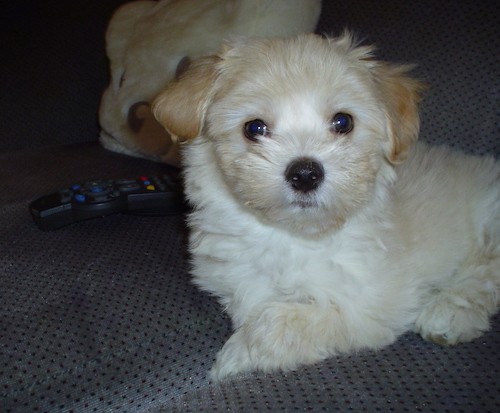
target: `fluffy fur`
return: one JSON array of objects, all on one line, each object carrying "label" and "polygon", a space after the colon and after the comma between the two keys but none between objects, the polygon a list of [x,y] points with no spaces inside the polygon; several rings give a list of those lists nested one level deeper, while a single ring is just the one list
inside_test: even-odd
[{"label": "fluffy fur", "polygon": [[[211,374],[217,379],[249,370],[293,369],[303,363],[313,363],[339,353],[388,345],[404,332],[414,330],[429,340],[447,345],[474,339],[489,329],[489,317],[497,310],[500,279],[500,165],[492,158],[478,158],[415,142],[419,131],[418,104],[423,86],[408,75],[408,67],[394,66],[373,60],[373,48],[356,46],[348,33],[337,39],[326,39],[310,34],[287,39],[242,40],[225,46],[219,55],[201,59],[157,98],[153,108],[157,119],[174,134],[185,137],[185,189],[194,209],[189,218],[194,281],[200,288],[217,296],[233,322],[235,331],[219,353]],[[296,190],[287,170],[298,159],[307,159],[321,165],[325,175],[311,190]],[[349,133],[338,133],[332,126],[332,117],[339,112],[351,115],[355,126]],[[249,138],[245,134],[245,124],[255,119],[265,121],[267,132]]]},{"label": "fluffy fur", "polygon": [[169,134],[157,123],[151,113],[150,102],[165,86],[188,67],[191,60],[217,51],[224,39],[236,36],[289,36],[314,30],[321,10],[321,0],[171,0],[149,1],[140,0],[124,4],[114,13],[106,32],[106,51],[109,58],[111,80],[102,97],[99,112],[99,121],[102,128],[100,135],[100,143],[108,149],[130,155],[145,157],[175,165],[179,163],[179,148],[176,137]]}]

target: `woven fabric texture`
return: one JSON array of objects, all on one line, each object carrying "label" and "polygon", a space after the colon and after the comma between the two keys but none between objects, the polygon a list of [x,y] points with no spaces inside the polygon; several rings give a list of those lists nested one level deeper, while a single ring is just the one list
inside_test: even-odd
[{"label": "woven fabric texture", "polygon": [[[450,348],[433,345],[410,333],[386,349],[333,358],[323,363],[286,373],[244,375],[221,385],[211,384],[206,376],[216,354],[231,333],[230,323],[215,300],[199,291],[190,283],[186,250],[186,230],[182,216],[166,217],[145,217],[118,215],[83,222],[52,232],[42,232],[33,224],[27,210],[29,200],[65,185],[93,177],[126,177],[170,171],[165,166],[108,153],[93,143],[49,150],[0,155],[2,188],[0,218],[2,229],[0,264],[0,389],[4,412],[108,412],[295,411],[350,411],[494,412],[500,408],[500,364],[498,348],[500,341],[500,319],[495,317],[492,331],[476,341]],[[15,176],[31,177],[18,182],[17,190],[4,184],[15,184]]]},{"label": "woven fabric texture", "polygon": [[[187,230],[182,216],[154,217],[119,215],[79,223],[53,232],[42,232],[33,224],[27,208],[31,200],[74,183],[96,178],[120,178],[170,171],[165,165],[108,153],[93,142],[97,137],[96,109],[107,79],[102,36],[107,18],[119,2],[88,1],[78,5],[57,1],[32,6],[22,1],[7,7],[7,42],[16,45],[13,51],[2,53],[6,60],[0,68],[2,91],[0,133],[0,411],[8,413],[40,412],[55,413],[120,412],[124,413],[309,411],[362,412],[500,412],[500,316],[493,318],[491,331],[475,341],[449,348],[429,344],[410,332],[385,349],[338,357],[288,373],[246,374],[224,384],[211,384],[206,376],[216,354],[231,333],[231,324],[214,298],[198,291],[190,282],[186,244]],[[499,26],[500,6],[494,1],[341,1],[325,0],[318,32],[338,35],[346,26],[356,32],[363,43],[376,43],[383,60],[417,64],[415,74],[430,85],[422,105],[422,139],[435,144],[447,144],[471,153],[500,155],[500,57]]]},{"label": "woven fabric texture", "polygon": [[438,2],[427,0],[416,2],[392,0],[382,1],[358,1],[342,2],[325,0],[318,32],[336,35],[346,28],[353,31],[364,44],[376,44],[378,48],[377,56],[387,61],[415,65],[414,74],[429,86],[421,106],[422,127],[420,138],[434,144],[445,144],[471,153],[500,155],[500,67],[499,63],[500,11],[498,3],[490,0],[468,1],[446,1]]}]

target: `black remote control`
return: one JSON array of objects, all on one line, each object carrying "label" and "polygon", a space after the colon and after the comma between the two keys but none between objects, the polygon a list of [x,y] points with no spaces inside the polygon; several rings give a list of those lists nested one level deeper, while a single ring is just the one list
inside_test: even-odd
[{"label": "black remote control", "polygon": [[42,197],[32,202],[29,207],[32,216],[36,224],[43,230],[54,230],[75,222],[122,212],[150,216],[159,216],[181,214],[187,209],[183,194],[181,181],[177,176],[169,175],[156,175],[152,176],[141,176],[136,179],[94,180],[79,184],[74,184],[57,192]]}]

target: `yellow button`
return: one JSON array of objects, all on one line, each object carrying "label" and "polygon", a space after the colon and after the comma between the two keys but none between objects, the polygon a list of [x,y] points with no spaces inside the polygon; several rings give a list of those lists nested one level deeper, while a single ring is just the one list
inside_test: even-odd
[{"label": "yellow button", "polygon": [[154,185],[147,185],[146,188],[147,190],[154,191],[156,189]]}]

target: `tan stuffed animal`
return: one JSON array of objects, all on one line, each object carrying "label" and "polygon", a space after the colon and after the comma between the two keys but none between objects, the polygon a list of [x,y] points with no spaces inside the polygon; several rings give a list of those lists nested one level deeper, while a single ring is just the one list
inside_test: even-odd
[{"label": "tan stuffed animal", "polygon": [[287,36],[314,30],[320,13],[321,0],[162,0],[158,1],[136,1],[123,5],[113,15],[106,34],[106,48],[110,63],[111,82],[103,94],[99,111],[99,120],[101,127],[100,142],[107,149],[125,154],[157,160],[176,165],[180,163],[179,146],[176,137],[171,136],[153,117],[150,108],[150,103],[166,84],[180,75],[188,66],[192,59],[215,52],[224,39],[239,36]]}]

